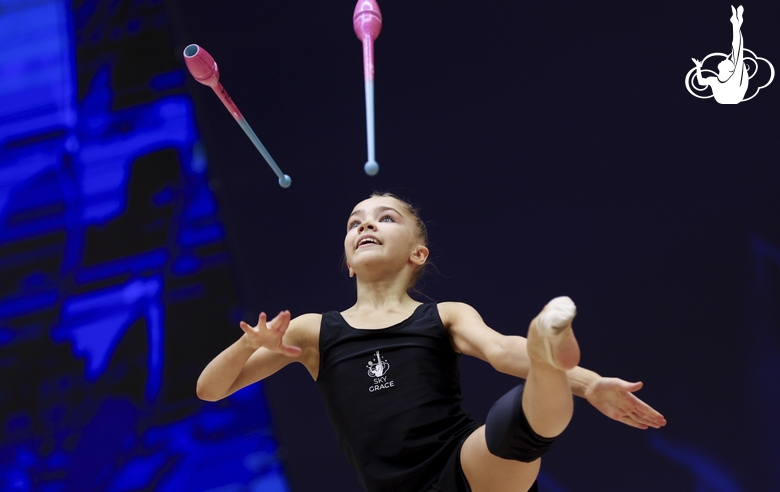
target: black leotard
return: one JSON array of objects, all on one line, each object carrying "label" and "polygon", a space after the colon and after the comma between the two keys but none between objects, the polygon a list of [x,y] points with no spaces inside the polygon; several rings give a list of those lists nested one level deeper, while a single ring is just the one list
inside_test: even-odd
[{"label": "black leotard", "polygon": [[479,426],[462,407],[458,368],[459,354],[455,352],[440,318],[436,303],[420,305],[408,319],[385,329],[357,329],[350,326],[338,312],[323,313],[320,334],[320,365],[317,384],[340,447],[358,473],[360,481],[369,492],[418,492],[427,490],[435,483],[445,464],[461,440]]}]

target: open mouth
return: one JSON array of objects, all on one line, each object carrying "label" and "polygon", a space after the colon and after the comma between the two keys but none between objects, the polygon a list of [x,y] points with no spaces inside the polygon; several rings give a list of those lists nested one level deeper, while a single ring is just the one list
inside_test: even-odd
[{"label": "open mouth", "polygon": [[374,245],[380,245],[381,243],[378,239],[372,236],[365,236],[361,238],[360,238],[357,244],[356,249],[363,247]]}]

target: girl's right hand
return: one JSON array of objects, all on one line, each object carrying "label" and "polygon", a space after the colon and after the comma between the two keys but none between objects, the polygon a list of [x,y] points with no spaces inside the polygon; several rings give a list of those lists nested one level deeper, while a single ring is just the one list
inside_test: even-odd
[{"label": "girl's right hand", "polygon": [[241,320],[240,325],[245,334],[245,340],[248,345],[255,350],[263,347],[270,351],[280,353],[289,357],[296,357],[301,355],[302,350],[298,347],[283,344],[283,337],[289,325],[291,316],[289,311],[283,311],[267,324],[266,322],[266,313],[260,313],[257,326],[251,326]]}]

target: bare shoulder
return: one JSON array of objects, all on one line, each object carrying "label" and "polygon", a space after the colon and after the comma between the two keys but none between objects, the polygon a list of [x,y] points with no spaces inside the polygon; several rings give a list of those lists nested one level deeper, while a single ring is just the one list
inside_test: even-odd
[{"label": "bare shoulder", "polygon": [[284,344],[298,347],[302,350],[301,355],[295,359],[304,365],[316,381],[319,369],[319,338],[322,315],[314,313],[307,313],[292,319],[284,337]]},{"label": "bare shoulder", "polygon": [[492,352],[500,341],[500,335],[486,325],[484,321],[475,308],[468,304],[460,302],[444,302],[438,304],[440,317],[445,328],[448,332],[454,349],[458,352],[477,357],[483,360],[488,360],[488,353]]},{"label": "bare shoulder", "polygon": [[283,341],[289,345],[297,346],[305,351],[312,348],[318,348],[319,335],[322,315],[315,313],[309,313],[298,316],[291,320]]},{"label": "bare shoulder", "polygon": [[291,328],[293,324],[298,328],[305,330],[313,330],[319,331],[322,315],[318,313],[307,313],[296,317],[291,320]]},{"label": "bare shoulder", "polygon": [[446,329],[449,329],[460,321],[465,321],[477,319],[481,321],[481,317],[474,307],[468,304],[460,302],[442,302],[438,303],[439,314]]}]

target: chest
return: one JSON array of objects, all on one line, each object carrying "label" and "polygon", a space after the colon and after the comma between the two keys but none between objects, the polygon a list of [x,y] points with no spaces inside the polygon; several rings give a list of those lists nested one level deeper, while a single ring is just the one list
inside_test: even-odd
[{"label": "chest", "polygon": [[420,307],[419,305],[412,307],[385,312],[379,311],[346,311],[341,313],[342,319],[351,327],[367,330],[380,330],[389,327],[395,326],[411,318]]},{"label": "chest", "polygon": [[321,357],[320,364],[319,382],[329,386],[333,396],[345,402],[353,403],[371,395],[382,394],[383,399],[410,393],[414,394],[440,391],[444,387],[452,387],[458,384],[458,356],[452,348],[447,337],[440,333],[422,335],[418,333],[374,333],[357,333],[355,337],[346,337],[326,348]]}]

